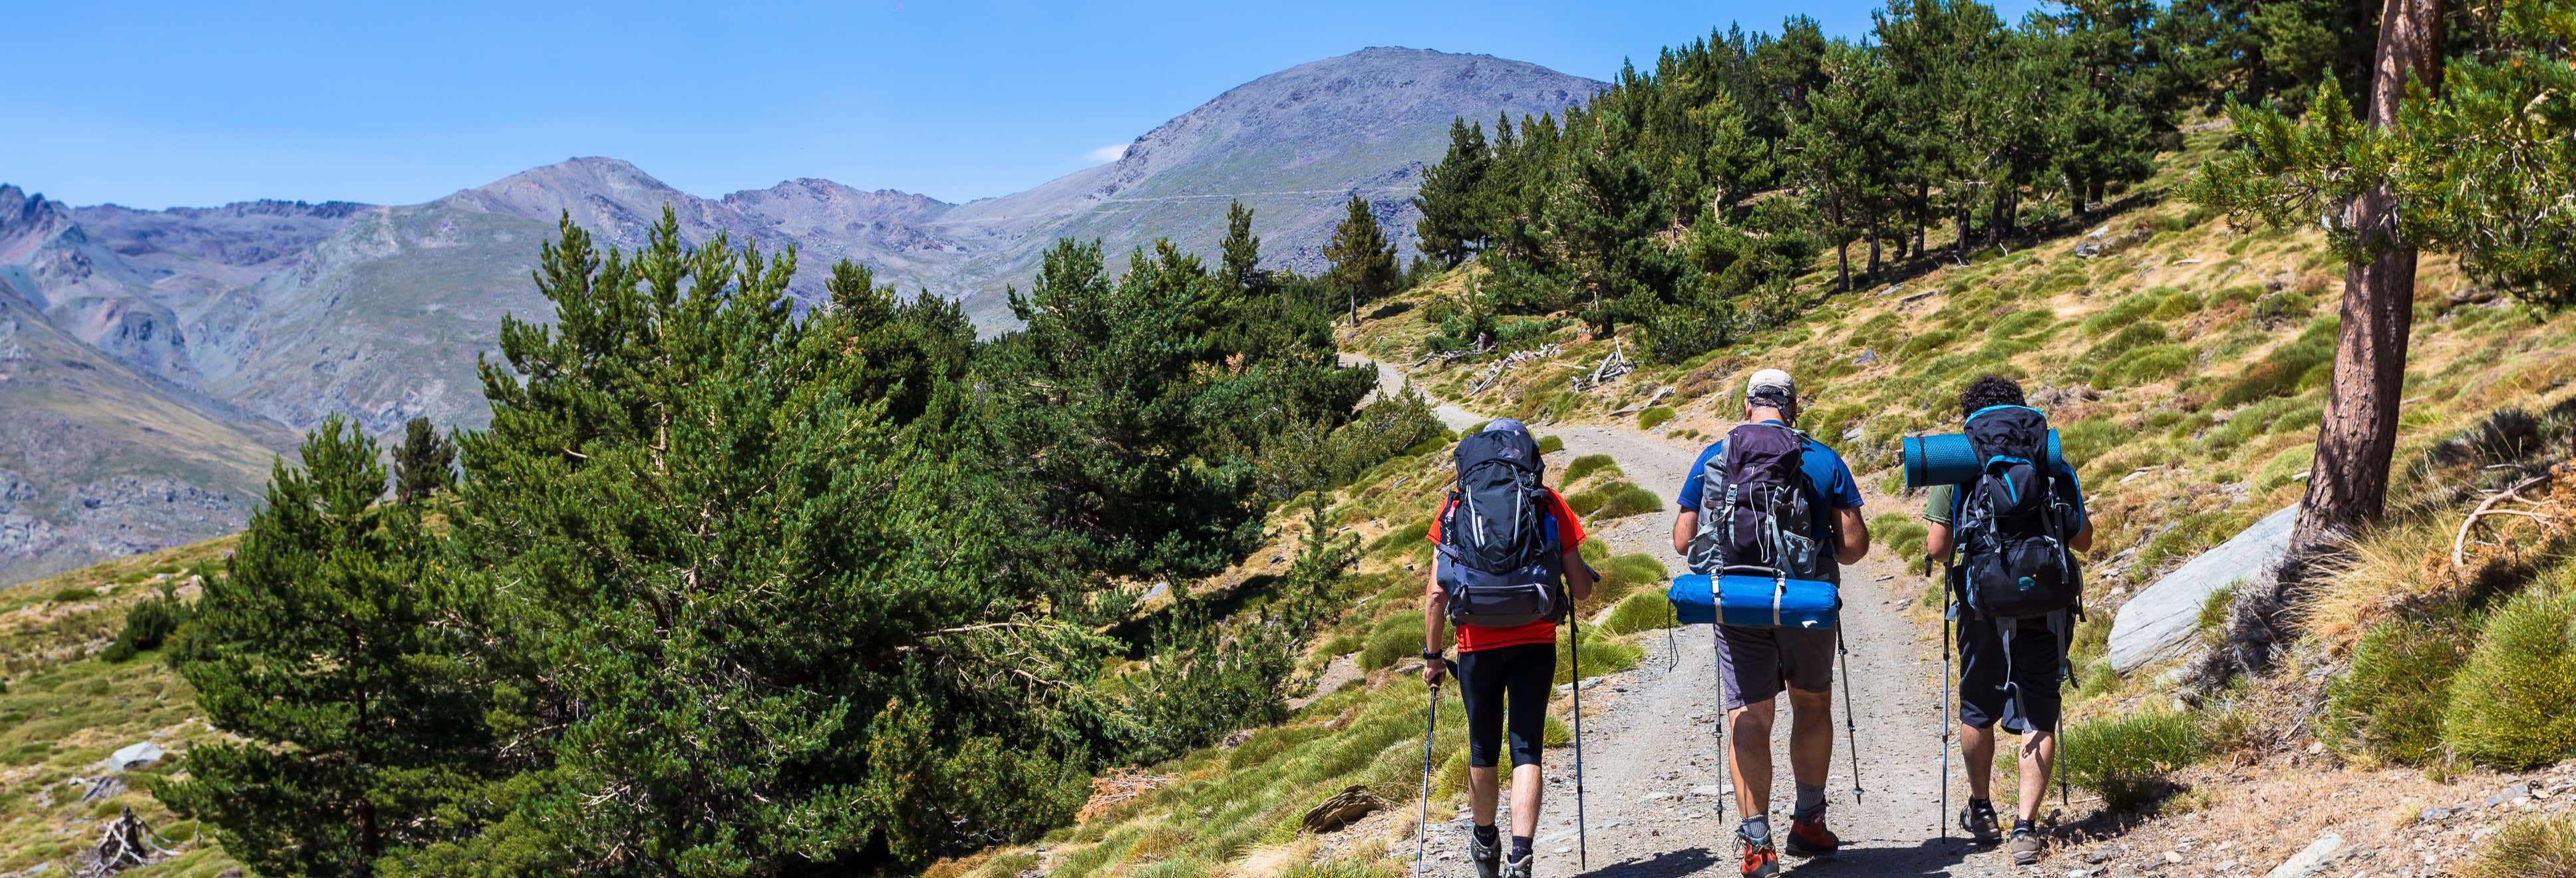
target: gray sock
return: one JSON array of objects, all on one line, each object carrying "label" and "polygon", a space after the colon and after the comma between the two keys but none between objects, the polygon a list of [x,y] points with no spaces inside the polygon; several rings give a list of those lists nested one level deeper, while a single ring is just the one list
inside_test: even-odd
[{"label": "gray sock", "polygon": [[1825,807],[1825,788],[1820,785],[1811,785],[1798,782],[1795,786],[1796,799],[1792,819],[1801,820],[1811,819],[1821,813]]},{"label": "gray sock", "polygon": [[1744,839],[1757,843],[1767,840],[1769,835],[1769,829],[1766,816],[1745,817],[1741,822],[1739,828],[1739,833]]}]

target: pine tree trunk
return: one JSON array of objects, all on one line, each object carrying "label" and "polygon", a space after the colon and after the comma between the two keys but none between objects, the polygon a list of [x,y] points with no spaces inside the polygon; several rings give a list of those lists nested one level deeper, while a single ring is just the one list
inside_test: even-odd
[{"label": "pine tree trunk", "polygon": [[1865,223],[1869,240],[1869,251],[1867,273],[1874,285],[1880,276],[1881,258],[1881,234],[1880,221],[1875,202],[1870,202],[1865,208]]},{"label": "pine tree trunk", "polygon": [[[2377,519],[2383,509],[2410,332],[2417,255],[2414,246],[2397,238],[2395,197],[2384,185],[2355,200],[2347,209],[2346,221],[2372,239],[2378,255],[2369,262],[2348,266],[2337,351],[2315,459],[2303,509],[2293,533],[2293,546],[2312,547]],[[2442,16],[2439,0],[2387,0],[2384,7],[2368,122],[2382,130],[2392,129],[2408,77],[2436,86],[2439,81]]]},{"label": "pine tree trunk", "polygon": [[[2310,577],[2297,559],[2356,532],[2382,515],[2396,433],[2411,325],[2417,254],[2413,246],[2397,237],[2397,203],[2384,185],[2347,204],[2345,219],[2368,240],[2375,255],[2370,261],[2348,265],[2338,344],[2306,494],[2289,542],[2293,563],[2251,601],[2239,600],[2229,635],[2237,666],[2251,671],[2269,670],[2275,644],[2285,639],[2283,613],[2300,600]],[[2440,82],[2441,0],[2385,0],[2367,122],[2384,131],[2392,128],[2409,76],[2431,85]]]},{"label": "pine tree trunk", "polygon": [[1926,230],[1929,220],[1928,181],[1918,180],[1914,206],[1914,235],[1912,252],[1919,256],[1927,253],[1926,246]]},{"label": "pine tree trunk", "polygon": [[1953,211],[1956,236],[1954,243],[1957,261],[1964,265],[1968,251],[1970,232],[1970,208],[1962,198],[1954,197]]},{"label": "pine tree trunk", "polygon": [[1832,206],[1830,218],[1835,227],[1838,270],[1837,275],[1837,292],[1846,292],[1851,291],[1849,250],[1850,240],[1841,234],[1844,229],[1844,214],[1841,195],[1836,195],[1831,202]]}]

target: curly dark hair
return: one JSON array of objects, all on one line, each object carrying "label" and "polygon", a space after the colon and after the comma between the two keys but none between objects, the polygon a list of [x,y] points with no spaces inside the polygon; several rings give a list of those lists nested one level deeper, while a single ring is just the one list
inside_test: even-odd
[{"label": "curly dark hair", "polygon": [[2001,376],[1989,375],[1972,380],[1959,395],[1963,418],[1985,408],[2000,405],[2027,405],[2023,389],[2014,379]]}]

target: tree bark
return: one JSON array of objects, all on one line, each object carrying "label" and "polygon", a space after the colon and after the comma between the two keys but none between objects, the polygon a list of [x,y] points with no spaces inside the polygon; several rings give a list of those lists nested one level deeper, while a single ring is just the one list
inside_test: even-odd
[{"label": "tree bark", "polygon": [[[2348,265],[2337,351],[2308,490],[2292,539],[2293,547],[2308,548],[2346,535],[2381,516],[2398,422],[2398,410],[2410,333],[2417,254],[2413,245],[2397,236],[2397,200],[2383,185],[2348,204],[2345,220],[2363,235],[2375,256],[2367,262]],[[2378,130],[2392,129],[2408,78],[2439,83],[2442,18],[2440,0],[2385,0],[2368,119]]]},{"label": "tree bark", "polygon": [[1864,214],[1869,238],[1869,253],[1867,267],[1867,273],[1873,284],[1877,283],[1880,276],[1881,260],[1881,230],[1876,203],[1865,202]]},{"label": "tree bark", "polygon": [[1928,214],[1929,208],[1928,181],[1917,181],[1914,211],[1915,229],[1912,250],[1918,256],[1926,254],[1926,227],[1929,221]]},{"label": "tree bark", "polygon": [[[2264,672],[2271,668],[2276,645],[2290,637],[2286,612],[2303,598],[2315,567],[2307,560],[2323,548],[2350,537],[2382,515],[2396,434],[2412,317],[2417,251],[2397,234],[2398,203],[2384,185],[2347,203],[2343,219],[2360,233],[2371,257],[2348,265],[2337,347],[2307,490],[2289,541],[2288,560],[2265,588],[2250,596],[2241,590],[2229,631],[2233,670]],[[2398,105],[2410,78],[2439,83],[2442,0],[2385,0],[2366,121],[2383,132],[2394,127]]]}]

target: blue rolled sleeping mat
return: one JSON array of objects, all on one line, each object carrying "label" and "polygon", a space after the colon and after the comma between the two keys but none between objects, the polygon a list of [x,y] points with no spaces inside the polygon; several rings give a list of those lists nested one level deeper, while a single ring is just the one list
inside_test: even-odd
[{"label": "blue rolled sleeping mat", "polygon": [[[1977,480],[1983,468],[1966,436],[1961,433],[1903,438],[1902,443],[1902,462],[1907,488],[1918,488],[1944,484],[1961,484]],[[2065,468],[2058,432],[2052,428],[2047,434],[2047,454],[2052,465],[2061,470]]]},{"label": "blue rolled sleeping mat", "polygon": [[1758,627],[1831,628],[1838,624],[1839,598],[1836,585],[1816,580],[1784,579],[1767,572],[1718,575],[1688,574],[1676,577],[1667,593],[1680,624],[1707,624],[1718,620],[1721,606],[1725,624]]}]

